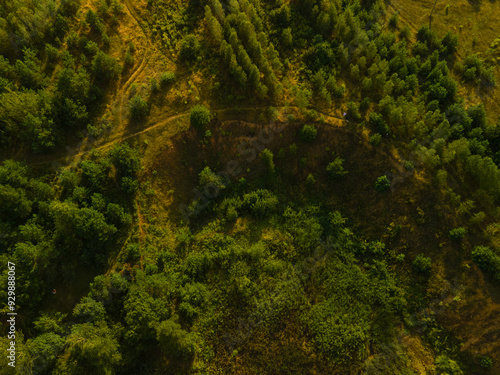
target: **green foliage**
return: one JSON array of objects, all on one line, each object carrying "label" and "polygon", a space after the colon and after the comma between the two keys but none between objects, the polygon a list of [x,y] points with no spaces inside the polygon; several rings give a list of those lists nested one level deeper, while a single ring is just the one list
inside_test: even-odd
[{"label": "green foliage", "polygon": [[55,365],[58,355],[62,352],[65,345],[65,341],[64,338],[54,333],[44,333],[32,339],[28,339],[26,343],[28,354],[33,359],[33,368],[38,370],[42,369],[49,372]]},{"label": "green foliage", "polygon": [[436,369],[440,375],[463,375],[463,373],[460,367],[457,362],[444,355],[440,355],[435,359],[435,363]]},{"label": "green foliage", "polygon": [[344,159],[337,157],[333,162],[329,163],[326,169],[328,176],[334,179],[340,179],[344,177],[348,172],[349,171],[345,171],[343,165]]},{"label": "green foliage", "polygon": [[224,189],[226,186],[226,182],[224,181],[224,177],[215,173],[211,171],[211,170],[207,165],[199,174],[199,184],[201,187],[205,187],[209,186],[213,187],[217,189]]},{"label": "green foliage", "polygon": [[303,142],[309,143],[313,142],[316,138],[317,134],[317,130],[315,126],[311,124],[307,124],[302,127],[302,128],[299,133],[300,137]]},{"label": "green foliage", "polygon": [[147,101],[143,99],[140,95],[137,94],[132,97],[129,104],[130,108],[130,115],[132,120],[137,121],[144,120],[148,114],[149,110]]},{"label": "green foliage", "polygon": [[491,85],[495,85],[495,81],[492,69],[486,67],[484,61],[479,58],[477,54],[473,54],[471,55],[467,55],[463,61],[457,65],[458,70],[461,72],[462,76],[466,82],[472,82],[477,84],[481,82]]},{"label": "green foliage", "polygon": [[90,297],[87,296],[82,298],[80,302],[76,305],[73,311],[73,315],[82,322],[95,322],[100,321],[105,319],[106,313],[104,306],[101,302],[96,301]]},{"label": "green foliage", "polygon": [[268,172],[272,174],[275,172],[275,167],[273,159],[273,154],[270,150],[266,148],[261,152],[260,156]]},{"label": "green foliage", "polygon": [[389,19],[389,26],[393,27],[391,28],[396,28],[398,24],[398,20],[399,18],[397,13],[394,13]]},{"label": "green foliage", "polygon": [[358,105],[354,102],[351,101],[347,103],[347,117],[350,121],[359,122],[363,119],[359,113],[359,109]]},{"label": "green foliage", "polygon": [[380,133],[376,133],[372,135],[371,135],[369,139],[369,143],[373,146],[378,146],[380,143],[382,139],[382,135]]},{"label": "green foliage", "polygon": [[480,269],[486,273],[496,281],[500,283],[500,257],[490,248],[486,246],[476,246],[472,252],[472,257],[473,261],[477,264]]},{"label": "green foliage", "polygon": [[197,61],[200,57],[200,45],[197,37],[193,34],[188,34],[182,39],[180,43],[180,47],[179,56],[181,60],[188,62],[192,62]]},{"label": "green foliage", "polygon": [[189,361],[193,360],[195,352],[195,340],[193,335],[183,330],[179,324],[171,320],[162,321],[157,328],[157,339],[161,348],[168,357],[173,358],[178,358]]},{"label": "green foliage", "polygon": [[375,190],[377,190],[379,192],[383,192],[390,188],[391,184],[391,183],[387,176],[383,175],[385,176],[382,176],[378,177],[375,183]]},{"label": "green foliage", "polygon": [[486,356],[483,356],[480,361],[480,363],[481,367],[486,368],[492,368],[493,366],[493,361],[490,357]]},{"label": "green foliage", "polygon": [[284,222],[282,228],[285,232],[289,234],[292,240],[293,245],[299,254],[303,256],[307,256],[311,254],[318,244],[323,231],[322,227],[315,216],[317,212],[316,208],[312,207],[308,209],[296,211],[289,207],[287,207],[283,214]]},{"label": "green foliage", "polygon": [[172,84],[175,80],[175,73],[168,71],[163,73],[162,73],[160,77],[160,86],[163,88],[165,88]]},{"label": "green foliage", "polygon": [[389,132],[389,128],[386,122],[381,114],[375,112],[371,112],[369,116],[369,120],[370,126],[371,126],[380,134],[386,134]]},{"label": "green foliage", "polygon": [[77,375],[82,374],[112,374],[122,359],[119,349],[119,345],[110,328],[105,323],[101,322],[97,325],[89,323],[73,325],[70,335],[66,339],[67,345],[63,355],[59,357],[56,368],[56,372],[69,373]]},{"label": "green foliage", "polygon": [[91,64],[91,68],[95,78],[99,82],[103,82],[107,83],[118,78],[122,71],[122,67],[115,59],[100,50],[94,57]]},{"label": "green foliage", "polygon": [[413,261],[412,265],[414,270],[418,273],[422,274],[423,275],[429,275],[429,274],[431,270],[431,263],[432,265],[431,259],[421,254],[418,254]]},{"label": "green foliage", "polygon": [[211,115],[209,109],[202,105],[196,105],[191,109],[190,116],[190,120],[191,126],[192,126],[198,129],[202,129],[207,125],[208,125],[211,120]]},{"label": "green foliage", "polygon": [[467,233],[467,229],[462,227],[457,227],[459,228],[455,228],[449,231],[449,236],[452,240],[456,241],[460,241],[461,240],[465,237]]},{"label": "green foliage", "polygon": [[141,165],[139,152],[135,149],[131,148],[128,143],[124,143],[120,144],[115,144],[113,148],[109,154],[110,159],[116,168],[120,176],[135,176],[138,172]]}]

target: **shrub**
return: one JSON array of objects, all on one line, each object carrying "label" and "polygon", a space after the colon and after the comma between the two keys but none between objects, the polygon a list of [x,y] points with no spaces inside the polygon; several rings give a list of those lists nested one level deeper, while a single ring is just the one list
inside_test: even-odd
[{"label": "shrub", "polygon": [[268,172],[273,173],[275,172],[275,167],[273,159],[273,153],[267,148],[262,151],[260,156],[266,167],[268,171]]},{"label": "shrub", "polygon": [[147,115],[148,113],[148,105],[147,101],[142,98],[141,96],[136,94],[130,101],[130,115],[132,120],[137,121],[143,120]]},{"label": "shrub", "polygon": [[169,85],[174,82],[175,78],[175,73],[168,71],[163,73],[162,73],[160,77],[160,86],[163,88],[167,87]]},{"label": "shrub", "polygon": [[463,373],[456,361],[452,360],[446,356],[443,355],[436,357],[435,362],[436,370],[437,370],[439,374],[458,375],[463,375]]},{"label": "shrub", "polygon": [[316,179],[315,179],[313,174],[308,174],[308,175],[306,179],[306,184],[310,185],[314,185],[316,181]]},{"label": "shrub", "polygon": [[382,176],[378,177],[375,183],[375,189],[380,192],[383,192],[390,188],[391,184],[391,183],[387,176],[383,175],[385,176]]},{"label": "shrub", "polygon": [[196,105],[191,109],[190,116],[190,120],[191,126],[192,126],[198,129],[201,129],[208,125],[211,120],[211,114],[209,110],[209,109],[202,105]]},{"label": "shrub", "polygon": [[115,79],[120,75],[122,68],[120,64],[115,59],[101,51],[99,51],[94,57],[92,61],[92,71],[95,77],[99,81],[108,82]]},{"label": "shrub", "polygon": [[211,171],[211,170],[207,165],[199,174],[199,182],[201,187],[205,187],[210,186],[214,187],[218,189],[224,189],[226,186],[225,182],[223,177]]},{"label": "shrub", "polygon": [[389,26],[393,28],[396,28],[398,23],[398,14],[396,13],[391,16],[389,20]]},{"label": "shrub", "polygon": [[227,221],[232,222],[234,222],[238,217],[238,213],[235,207],[231,206],[229,208],[228,206],[226,213],[226,217]]},{"label": "shrub", "polygon": [[414,170],[414,166],[412,162],[410,161],[406,161],[404,165],[404,168],[409,171],[413,171]]},{"label": "shrub", "polygon": [[380,144],[382,137],[380,133],[376,133],[372,135],[371,135],[369,139],[369,143],[373,146],[378,146]]},{"label": "shrub", "polygon": [[347,117],[350,121],[359,122],[362,120],[362,119],[359,113],[359,109],[358,105],[354,102],[351,101],[347,103]]},{"label": "shrub", "polygon": [[369,122],[372,127],[379,133],[382,134],[386,134],[389,132],[389,128],[386,122],[381,114],[375,112],[371,112],[369,116]]},{"label": "shrub", "polygon": [[488,274],[492,277],[498,282],[500,282],[500,257],[490,248],[486,246],[476,246],[472,252],[472,259],[478,266],[482,271]]},{"label": "shrub", "polygon": [[411,30],[409,26],[407,25],[400,31],[399,35],[400,39],[406,40],[409,41],[411,37]]},{"label": "shrub", "polygon": [[456,241],[460,241],[461,240],[465,237],[467,233],[467,229],[462,227],[457,227],[459,228],[455,228],[449,231],[449,236],[452,240]]},{"label": "shrub", "polygon": [[263,217],[275,212],[278,204],[278,200],[276,196],[269,191],[260,189],[244,195],[243,200],[242,207],[248,209],[253,213],[258,216]]},{"label": "shrub", "polygon": [[166,320],[159,324],[157,328],[157,339],[160,345],[160,348],[167,354],[172,357],[187,360],[191,360],[195,353],[195,347],[193,338],[191,333],[189,333],[182,329],[180,325],[171,320]]},{"label": "shrub", "polygon": [[483,356],[480,361],[480,363],[481,367],[486,368],[491,368],[493,366],[493,362],[491,358],[487,356]]},{"label": "shrub", "polygon": [[326,169],[328,176],[334,179],[340,179],[348,173],[348,171],[345,171],[343,165],[344,160],[339,157],[337,157],[333,162],[329,163]]},{"label": "shrub", "polygon": [[192,62],[198,59],[200,49],[200,45],[197,37],[193,33],[185,36],[182,40],[180,44],[180,49],[179,56],[181,60],[188,61]]},{"label": "shrub", "polygon": [[300,132],[300,137],[303,142],[311,143],[312,142],[316,139],[317,135],[317,130],[315,126],[307,124],[302,127],[302,128]]},{"label": "shrub", "polygon": [[418,254],[420,255],[417,255],[412,264],[415,271],[421,274],[428,275],[431,269],[431,259],[422,255],[423,254]]}]

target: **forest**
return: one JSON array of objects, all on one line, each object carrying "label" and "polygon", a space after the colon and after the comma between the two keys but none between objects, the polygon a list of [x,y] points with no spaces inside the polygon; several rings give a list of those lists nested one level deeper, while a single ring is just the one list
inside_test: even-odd
[{"label": "forest", "polygon": [[0,304],[2,312],[0,374],[117,374],[313,374],[456,375],[500,373],[500,95],[497,83],[500,78],[500,6],[497,1],[325,0],[0,0]]}]

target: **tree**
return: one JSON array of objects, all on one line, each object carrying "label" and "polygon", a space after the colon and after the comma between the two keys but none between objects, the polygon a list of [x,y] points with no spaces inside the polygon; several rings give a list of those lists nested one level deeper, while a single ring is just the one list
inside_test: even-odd
[{"label": "tree", "polygon": [[206,187],[211,186],[218,189],[222,189],[226,188],[224,179],[222,176],[218,175],[211,171],[211,169],[207,166],[200,172],[199,177],[199,185],[202,187]]},{"label": "tree", "polygon": [[72,314],[82,322],[95,322],[99,321],[104,320],[106,315],[106,311],[102,302],[99,302],[90,297],[86,296],[81,299],[81,300],[75,307]]},{"label": "tree", "polygon": [[191,361],[194,357],[195,351],[195,343],[193,335],[183,330],[180,325],[172,320],[166,320],[161,322],[157,328],[157,339],[161,348],[169,357]]},{"label": "tree", "polygon": [[354,102],[351,101],[347,103],[347,116],[349,120],[356,122],[360,122],[362,119],[359,113],[359,109],[358,105]]},{"label": "tree", "polygon": [[132,221],[132,218],[130,214],[126,213],[123,207],[117,204],[111,203],[107,204],[106,217],[110,222],[118,227],[130,225]]},{"label": "tree", "polygon": [[378,177],[375,183],[375,189],[380,192],[383,192],[390,188],[391,184],[390,180],[385,175],[383,176]]},{"label": "tree", "polygon": [[451,359],[444,355],[439,355],[435,360],[435,362],[436,370],[440,373],[438,374],[457,375],[463,375],[463,372],[457,362]]},{"label": "tree", "polygon": [[442,39],[441,42],[440,50],[440,54],[446,58],[451,56],[455,54],[457,50],[458,44],[458,36],[449,30]]},{"label": "tree", "polygon": [[135,121],[139,121],[144,120],[148,113],[148,105],[147,101],[143,99],[140,95],[137,94],[133,96],[133,97],[130,101],[130,111],[131,119]]},{"label": "tree", "polygon": [[456,241],[460,241],[461,240],[465,237],[467,233],[467,229],[462,227],[457,227],[459,228],[455,228],[449,231],[449,236],[452,240]]},{"label": "tree", "polygon": [[480,269],[498,282],[500,282],[500,258],[490,247],[484,246],[476,246],[472,252],[472,260],[477,264]]},{"label": "tree", "polygon": [[275,172],[275,167],[273,159],[273,153],[267,148],[262,151],[260,156],[266,167],[269,173],[271,173],[271,174]]},{"label": "tree", "polygon": [[181,40],[180,45],[180,49],[179,56],[181,60],[188,62],[193,62],[197,60],[199,56],[200,49],[200,45],[197,37],[193,34],[188,34]]},{"label": "tree", "polygon": [[223,38],[223,30],[219,22],[215,16],[213,14],[210,7],[207,4],[205,7],[205,17],[209,31],[217,46],[222,42]]},{"label": "tree", "polygon": [[299,133],[300,137],[303,142],[309,143],[313,142],[316,138],[317,134],[317,130],[315,126],[311,124],[307,124],[302,127],[302,128]]},{"label": "tree", "polygon": [[125,142],[121,144],[115,144],[109,155],[112,162],[116,168],[120,176],[135,176],[139,170],[141,165],[139,152],[135,149],[130,147],[131,146]]},{"label": "tree", "polygon": [[65,345],[65,340],[60,336],[52,332],[50,333],[45,333],[33,339],[27,340],[26,345],[29,354],[33,361],[33,369],[38,373],[50,373],[56,362],[57,356],[62,352]]},{"label": "tree", "polygon": [[70,334],[66,340],[67,346],[65,350],[65,354],[59,357],[55,373],[82,375],[94,374],[99,375],[107,375],[114,374],[114,370],[120,363],[122,358],[119,349],[119,344],[111,329],[103,322],[99,322],[98,324],[86,323],[73,326]]},{"label": "tree", "polygon": [[191,126],[192,126],[198,129],[202,129],[207,125],[208,125],[211,120],[211,114],[208,108],[207,108],[203,105],[196,105],[191,109],[190,116],[190,120]]},{"label": "tree", "polygon": [[431,269],[431,259],[422,255],[423,254],[418,254],[420,255],[417,255],[412,264],[415,271],[419,273],[424,275],[428,275]]},{"label": "tree", "polygon": [[91,64],[91,68],[95,78],[97,81],[101,81],[107,83],[115,79],[120,75],[122,70],[122,66],[113,58],[102,51],[99,51],[94,57]]},{"label": "tree", "polygon": [[382,134],[386,134],[389,132],[389,128],[386,122],[381,114],[375,112],[371,112],[369,116],[369,122],[372,127],[379,133]]},{"label": "tree", "polygon": [[345,176],[348,172],[349,171],[345,171],[343,165],[344,159],[337,157],[333,162],[329,163],[326,169],[328,176],[334,179],[340,179]]}]

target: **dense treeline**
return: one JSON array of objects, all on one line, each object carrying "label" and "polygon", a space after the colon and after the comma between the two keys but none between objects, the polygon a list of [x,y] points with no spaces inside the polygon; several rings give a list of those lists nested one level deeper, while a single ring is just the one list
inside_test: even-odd
[{"label": "dense treeline", "polygon": [[65,135],[76,134],[76,131],[87,130],[94,135],[98,134],[106,124],[101,124],[99,117],[102,113],[102,100],[108,85],[120,75],[122,68],[118,61],[104,52],[109,46],[109,38],[106,24],[114,21],[121,10],[117,2],[99,2],[98,12],[90,10],[85,14],[80,33],[75,32],[76,26],[74,17],[79,8],[79,2],[74,0],[51,4],[14,2],[1,7],[0,21],[8,25],[4,31],[0,61],[0,147],[24,146],[34,152],[44,152],[49,151],[60,145]]},{"label": "dense treeline", "polygon": [[[147,234],[143,222],[134,227],[135,201],[139,188],[140,154],[127,144],[115,145],[108,153],[94,151],[74,168],[62,170],[57,176],[38,174],[24,164],[6,160],[0,166],[0,259],[16,263],[16,297],[19,301],[18,351],[23,353],[16,364],[22,373],[61,374],[238,373],[242,367],[253,373],[308,373],[313,366],[318,373],[353,373],[377,371],[379,359],[389,356],[382,373],[409,373],[409,357],[396,338],[401,326],[413,333],[416,323],[408,315],[424,306],[434,261],[429,254],[418,254],[408,262],[390,246],[403,227],[396,223],[383,238],[365,238],[337,209],[300,194],[293,200],[283,192],[283,161],[290,157],[303,170],[307,163],[295,143],[275,153],[263,146],[260,155],[261,174],[254,181],[231,181],[210,169],[211,161],[205,161],[198,178],[197,192],[217,191],[215,199],[195,199],[182,213],[193,220],[166,228],[150,213]],[[500,122],[488,115],[483,104],[468,104],[458,95],[461,85],[485,94],[495,86],[493,70],[478,54],[457,60],[458,37],[452,31],[440,36],[424,25],[415,34],[394,15],[389,18],[383,0],[228,0],[192,1],[148,0],[143,31],[157,37],[177,68],[151,80],[151,96],[181,80],[175,77],[193,73],[211,84],[214,103],[295,105],[307,119],[318,119],[317,109],[327,113],[334,107],[352,126],[370,132],[370,144],[377,148],[395,139],[406,144],[400,155],[412,154],[403,167],[411,174],[416,168],[435,175],[437,182],[457,205],[456,216],[473,211],[474,201],[460,198],[447,183],[454,179],[477,191],[474,198],[493,207],[500,201]],[[102,121],[106,100],[121,75],[134,65],[134,46],[129,42],[122,63],[110,54],[112,38],[124,9],[117,0],[97,0],[83,11],[78,0],[50,1],[0,0],[0,147],[42,153],[59,148],[64,140],[84,130],[94,136],[110,125]],[[424,324],[430,328],[421,336],[436,357],[436,372],[459,374],[479,366],[478,356],[471,359],[434,319],[426,316]],[[463,250],[494,283],[500,281],[499,224],[489,224],[483,232],[485,243],[467,250],[465,243],[473,230],[462,226],[446,229],[446,236]],[[44,304],[55,284],[75,281],[78,264],[88,268],[96,276],[85,294],[67,315],[57,312]],[[358,171],[345,170],[349,155],[337,155],[328,148],[328,161],[302,181],[309,193],[323,174],[329,185],[341,185]],[[196,98],[189,120],[205,146],[211,141],[214,115]],[[312,120],[297,131],[299,147],[313,147],[322,133]],[[129,101],[131,120],[139,122],[149,115],[149,103],[137,92]],[[388,194],[392,180],[384,174],[372,182],[377,195]],[[151,204],[156,193],[146,181],[141,186],[141,197]],[[470,218],[471,225],[487,222],[483,211]],[[410,288],[395,274],[401,269],[408,275]],[[479,365],[491,368],[491,360],[484,356]],[[418,224],[425,223],[424,212],[419,208]],[[5,270],[0,277],[5,285],[9,274]],[[5,288],[0,298],[7,301]],[[4,333],[0,342],[8,343]]]}]

